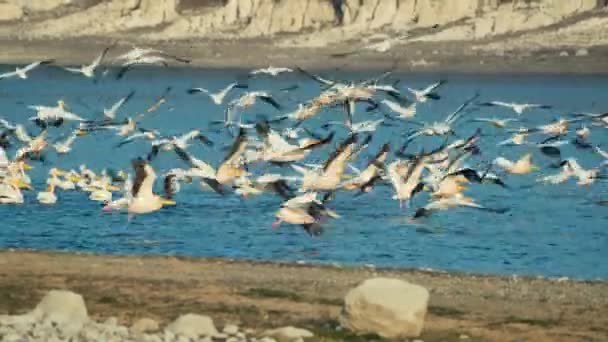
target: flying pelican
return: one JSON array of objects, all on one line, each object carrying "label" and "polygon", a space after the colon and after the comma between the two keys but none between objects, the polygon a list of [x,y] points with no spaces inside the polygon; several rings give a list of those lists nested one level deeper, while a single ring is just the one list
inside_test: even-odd
[{"label": "flying pelican", "polygon": [[377,181],[381,180],[383,171],[384,173],[384,164],[390,151],[390,144],[384,144],[379,151],[368,163],[367,167],[354,178],[346,182],[342,187],[347,190],[351,190],[360,189],[362,193],[370,192]]},{"label": "flying pelican", "polygon": [[459,207],[463,207],[486,211],[494,213],[504,213],[509,209],[496,209],[485,207],[479,204],[475,203],[474,199],[465,196],[461,194],[456,195],[451,197],[444,198],[440,198],[430,202],[425,206],[417,210],[412,218],[417,219],[423,217],[428,217],[434,212]]},{"label": "flying pelican", "polygon": [[441,86],[447,82],[444,80],[440,80],[439,82],[432,84],[427,87],[423,89],[419,89],[407,88],[415,97],[417,102],[424,103],[429,99],[435,100],[439,100],[441,98],[435,91]]},{"label": "flying pelican", "polygon": [[80,73],[84,75],[85,77],[92,78],[95,76],[95,70],[101,63],[103,59],[107,53],[109,51],[110,47],[106,47],[102,52],[92,63],[87,65],[83,65],[79,68],[64,67],[64,69],[73,73]]},{"label": "flying pelican", "polygon": [[315,192],[309,192],[302,195],[287,200],[282,204],[280,209],[275,214],[276,219],[271,226],[277,229],[283,222],[296,225],[301,225],[310,236],[322,234],[322,228],[319,222],[326,217],[338,218],[339,216],[334,212],[324,207],[325,199],[321,201],[317,200]]},{"label": "flying pelican", "polygon": [[249,74],[252,76],[263,74],[265,74],[276,77],[277,76],[282,73],[289,73],[294,71],[295,70],[289,68],[283,67],[276,67],[268,66],[270,67],[252,70]]},{"label": "flying pelican", "polygon": [[351,133],[375,132],[378,126],[384,122],[384,119],[379,119],[377,120],[369,120],[351,124],[347,123],[332,121],[326,123],[321,127],[326,128],[332,125],[339,125],[344,126],[350,129]]},{"label": "flying pelican", "polygon": [[67,106],[63,100],[58,100],[58,105],[54,107],[37,105],[31,105],[27,107],[36,111],[36,116],[29,118],[30,121],[36,121],[37,124],[42,125],[48,125],[57,126],[61,125],[65,121],[87,121],[79,116],[66,110]]},{"label": "flying pelican", "polygon": [[42,61],[37,61],[27,65],[25,67],[21,68],[17,67],[14,72],[9,72],[1,74],[0,75],[0,80],[9,78],[17,76],[18,77],[22,79],[26,79],[28,78],[27,74],[30,70],[31,71],[41,65],[44,65],[49,64],[53,62],[53,60],[46,60]]},{"label": "flying pelican", "polygon": [[483,122],[488,123],[492,125],[497,128],[505,128],[508,124],[509,123],[514,121],[518,121],[518,119],[512,118],[505,119],[493,118],[475,118],[470,121],[477,122]]},{"label": "flying pelican", "polygon": [[532,153],[527,153],[518,160],[514,162],[510,161],[503,157],[497,157],[493,162],[493,164],[501,168],[505,171],[512,174],[526,174],[539,169],[538,167],[532,164]]},{"label": "flying pelican", "polygon": [[394,112],[398,114],[398,118],[406,120],[411,118],[415,116],[417,112],[416,105],[417,107],[417,102],[413,102],[410,106],[404,107],[398,103],[391,101],[387,99],[384,99],[380,102],[385,105],[389,108]]},{"label": "flying pelican", "polygon": [[523,114],[524,111],[531,109],[537,109],[535,108],[544,109],[552,109],[552,106],[548,105],[537,104],[521,103],[510,103],[499,101],[492,101],[490,102],[480,103],[479,106],[498,106],[502,107],[509,108],[519,115]]},{"label": "flying pelican", "polygon": [[135,177],[131,192],[132,196],[129,201],[128,208],[129,215],[150,213],[158,210],[167,205],[175,205],[174,201],[165,199],[153,193],[153,186],[156,178],[156,174],[152,167],[145,161],[140,159],[138,159],[131,162],[135,172]]},{"label": "flying pelican", "polygon": [[135,92],[136,91],[131,91],[128,95],[120,99],[116,102],[108,109],[104,108],[103,110],[103,114],[106,121],[112,121],[115,119],[117,112],[120,108],[121,107],[134,96]]},{"label": "flying pelican", "polygon": [[66,154],[70,152],[71,150],[71,146],[77,137],[76,131],[74,131],[65,141],[61,142],[57,142],[53,144],[53,148],[55,149],[58,154]]},{"label": "flying pelican", "polygon": [[204,88],[192,88],[188,90],[188,94],[202,93],[200,92],[207,94],[212,100],[216,105],[221,105],[224,99],[231,90],[235,88],[239,88],[241,89],[249,87],[241,84],[234,82],[227,86],[223,89],[215,93],[212,93],[208,90]]}]

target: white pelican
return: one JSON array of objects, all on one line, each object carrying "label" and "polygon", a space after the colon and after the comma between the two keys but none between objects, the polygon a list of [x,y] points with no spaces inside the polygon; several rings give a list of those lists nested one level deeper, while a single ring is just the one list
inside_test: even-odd
[{"label": "white pelican", "polygon": [[481,122],[488,123],[492,125],[497,128],[504,128],[511,122],[518,121],[518,119],[512,118],[503,119],[495,118],[475,118],[470,121],[477,122]]},{"label": "white pelican", "polygon": [[275,108],[279,110],[281,109],[281,105],[275,101],[271,94],[267,92],[263,91],[255,91],[253,92],[247,92],[240,97],[230,102],[225,112],[225,116],[224,121],[227,123],[233,121],[234,112],[238,109],[244,109],[252,107],[258,99],[271,105]]},{"label": "white pelican", "polygon": [[231,90],[235,88],[247,88],[247,86],[234,82],[224,88],[215,93],[211,93],[209,90],[200,87],[196,88],[192,88],[188,90],[189,94],[201,93],[200,92],[207,94],[216,105],[220,105],[223,103],[224,99]]},{"label": "white pelican", "polygon": [[66,154],[70,152],[71,150],[71,146],[77,137],[77,134],[75,130],[65,141],[61,142],[58,142],[53,144],[53,148],[55,149],[58,154]]},{"label": "white pelican", "polygon": [[463,112],[465,108],[479,96],[478,93],[471,98],[467,100],[453,112],[447,116],[444,121],[435,122],[431,124],[427,124],[420,128],[410,133],[407,137],[407,141],[410,141],[416,137],[421,135],[430,136],[441,136],[454,133],[452,127],[453,124],[461,117]]},{"label": "white pelican", "polygon": [[64,69],[73,73],[80,73],[84,75],[85,77],[92,78],[95,76],[95,70],[101,63],[103,59],[107,53],[109,51],[110,47],[106,47],[98,57],[89,64],[87,65],[83,65],[79,68],[64,67]]},{"label": "white pelican", "polygon": [[414,215],[414,219],[430,216],[435,211],[445,210],[458,207],[463,207],[470,208],[497,213],[503,213],[507,211],[507,209],[494,209],[485,207],[474,202],[474,199],[465,196],[460,193],[454,196],[445,198],[440,198],[430,202],[425,206],[417,210]]},{"label": "white pelican", "polygon": [[514,162],[506,159],[502,157],[497,157],[493,162],[493,164],[501,168],[505,171],[512,174],[526,174],[534,171],[539,169],[538,167],[532,164],[532,153],[527,153],[518,160]]},{"label": "white pelican", "polygon": [[116,102],[108,109],[104,108],[103,111],[104,118],[109,121],[111,121],[115,119],[117,113],[120,108],[121,107],[134,96],[135,92],[136,91],[131,91],[128,95],[120,99]]},{"label": "white pelican", "polygon": [[39,203],[44,204],[55,204],[57,200],[57,197],[55,193],[54,194],[55,189],[55,185],[51,182],[48,186],[45,192],[39,192],[37,195],[37,199]]},{"label": "white pelican", "polygon": [[272,76],[277,76],[282,73],[289,73],[294,71],[295,70],[289,68],[283,67],[276,67],[268,66],[270,67],[252,70],[249,74],[253,76],[255,75],[266,74]]},{"label": "white pelican", "polygon": [[135,171],[135,177],[131,192],[131,198],[128,205],[128,211],[130,215],[137,214],[143,214],[156,211],[167,205],[175,205],[174,201],[165,199],[153,193],[153,186],[156,178],[156,174],[151,166],[145,160],[134,160],[132,164]]},{"label": "white pelican", "polygon": [[24,203],[23,195],[20,189],[23,188],[30,188],[28,184],[24,183],[18,178],[2,178],[0,181],[0,204],[20,204]]},{"label": "white pelican", "polygon": [[521,145],[526,144],[526,140],[529,134],[525,132],[521,132],[517,131],[519,132],[514,133],[512,137],[508,139],[502,141],[498,143],[498,146],[506,146]]},{"label": "white pelican", "polygon": [[415,116],[417,112],[417,102],[413,102],[410,106],[404,107],[398,103],[391,101],[387,99],[384,99],[380,102],[385,105],[394,112],[398,114],[398,118],[406,120],[411,118]]},{"label": "white pelican", "polygon": [[44,65],[49,64],[53,62],[52,60],[46,60],[42,61],[37,61],[29,64],[22,68],[17,67],[14,72],[9,72],[1,74],[0,75],[0,80],[17,76],[18,77],[22,79],[28,79],[27,74],[30,70],[31,71],[41,65]]},{"label": "white pelican", "polygon": [[356,123],[345,123],[333,121],[328,122],[323,125],[324,129],[332,125],[341,125],[346,127],[350,129],[351,133],[356,133],[375,132],[379,126],[384,122],[384,119],[380,119],[376,120],[369,120]]},{"label": "white pelican", "polygon": [[302,225],[306,232],[310,235],[320,235],[322,232],[322,228],[319,221],[325,217],[329,217],[338,218],[339,216],[334,212],[324,207],[323,202],[316,199],[316,192],[309,192],[297,197],[292,198],[284,202],[279,210],[275,214],[276,219],[271,226],[276,229],[283,222],[296,225]]},{"label": "white pelican", "polygon": [[427,101],[427,99],[439,100],[441,97],[437,94],[435,92],[439,87],[443,85],[446,81],[442,80],[438,82],[433,84],[432,84],[427,87],[423,89],[419,89],[407,88],[415,97],[417,102],[423,103]]},{"label": "white pelican", "polygon": [[550,109],[553,107],[549,105],[536,104],[520,103],[510,103],[499,101],[489,101],[491,102],[480,103],[479,106],[499,106],[512,109],[516,113],[519,115],[523,114],[524,111],[531,109],[537,109],[535,108],[544,109]]},{"label": "white pelican", "polygon": [[608,152],[607,152],[603,150],[598,146],[595,147],[595,152],[601,156],[604,160],[599,167],[608,166]]},{"label": "white pelican", "polygon": [[60,124],[64,121],[84,121],[86,120],[77,115],[66,110],[66,106],[64,100],[59,100],[58,105],[54,107],[37,105],[31,105],[27,107],[34,110],[38,113],[33,117],[29,118],[29,120],[34,121],[38,121],[46,123],[51,123],[52,126],[56,123]]},{"label": "white pelican", "polygon": [[390,144],[384,144],[379,151],[368,163],[367,167],[363,171],[359,172],[357,176],[343,184],[341,187],[347,190],[351,190],[360,189],[362,193],[371,191],[375,182],[381,179],[381,175],[384,169],[384,164],[390,150]]}]

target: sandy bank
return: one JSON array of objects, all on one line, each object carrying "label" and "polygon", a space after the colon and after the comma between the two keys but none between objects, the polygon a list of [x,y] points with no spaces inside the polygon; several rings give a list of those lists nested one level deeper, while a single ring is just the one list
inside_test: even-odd
[{"label": "sandy bank", "polygon": [[165,323],[188,311],[211,315],[221,324],[228,322],[259,329],[292,324],[313,330],[326,341],[346,339],[331,327],[338,316],[343,295],[361,280],[376,276],[395,277],[425,286],[431,293],[430,309],[422,339],[426,341],[458,340],[462,334],[469,336],[470,340],[599,341],[608,339],[608,283],[487,276],[415,271],[378,270],[366,268],[344,268],[265,263],[235,262],[230,260],[165,257],[124,257],[17,251],[2,251],[0,255],[0,314],[14,314],[30,310],[49,289],[68,289],[83,295],[91,316],[101,319],[116,315],[122,323],[128,324],[139,318],[149,317]]}]

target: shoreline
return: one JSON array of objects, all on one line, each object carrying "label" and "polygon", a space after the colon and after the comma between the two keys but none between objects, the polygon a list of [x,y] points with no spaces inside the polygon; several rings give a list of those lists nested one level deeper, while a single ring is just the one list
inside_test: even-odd
[{"label": "shoreline", "polygon": [[[280,48],[265,40],[225,41],[210,40],[212,41],[195,41],[156,42],[138,45],[157,48],[192,59],[191,64],[185,65],[170,64],[172,66],[215,69],[244,69],[270,66],[298,66],[313,70],[326,70],[338,68],[345,71],[362,70],[370,71],[394,69],[401,72],[483,74],[492,75],[527,74],[557,74],[608,75],[608,47],[591,47],[587,56],[577,56],[577,50],[564,48],[548,51],[525,52],[521,51],[503,52],[496,54],[472,51],[470,42],[451,43],[413,43],[398,47],[385,53],[364,53],[343,58],[333,58],[329,55],[342,51],[338,48]],[[24,64],[36,60],[53,59],[59,65],[77,65],[89,63],[107,46],[114,45],[114,51],[110,51],[110,60],[120,52],[128,50],[132,44],[117,44],[108,40],[92,38],[71,40],[34,40],[28,41],[0,38],[4,50],[0,60],[0,64]],[[247,50],[247,56],[242,55],[242,50]],[[559,56],[565,52],[569,56]]]},{"label": "shoreline", "polygon": [[30,310],[49,289],[66,289],[82,294],[93,319],[117,316],[119,321],[129,324],[140,318],[149,317],[164,323],[190,312],[210,315],[221,324],[230,322],[260,330],[287,325],[292,325],[310,329],[324,341],[338,341],[348,338],[327,327],[337,320],[344,294],[361,281],[373,277],[387,277],[403,279],[426,287],[432,294],[421,340],[427,341],[458,341],[462,335],[470,336],[470,341],[528,340],[543,341],[605,340],[608,336],[608,282],[497,276],[411,270],[378,269],[359,267],[341,267],[265,262],[251,262],[227,259],[161,256],[108,256],[82,253],[17,251],[0,250],[0,314],[17,314]]}]

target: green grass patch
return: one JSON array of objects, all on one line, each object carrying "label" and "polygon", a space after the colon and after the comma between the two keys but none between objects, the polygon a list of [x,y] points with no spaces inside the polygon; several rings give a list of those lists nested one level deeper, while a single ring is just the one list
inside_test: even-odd
[{"label": "green grass patch", "polygon": [[547,328],[559,325],[559,320],[551,319],[534,319],[517,317],[513,316],[509,316],[505,321],[505,323],[513,323],[526,324],[530,325],[543,327]]},{"label": "green grass patch", "polygon": [[432,314],[437,316],[446,317],[460,317],[465,316],[466,312],[450,307],[440,306],[429,306],[428,311]]}]

